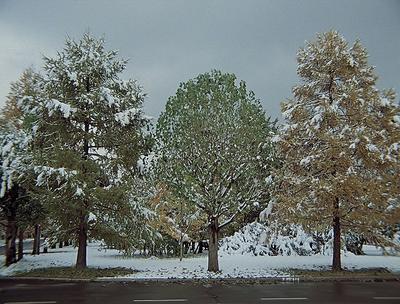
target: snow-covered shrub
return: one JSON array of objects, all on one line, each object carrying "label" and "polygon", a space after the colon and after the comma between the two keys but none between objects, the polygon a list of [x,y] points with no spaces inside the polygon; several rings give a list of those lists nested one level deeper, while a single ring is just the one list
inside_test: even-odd
[{"label": "snow-covered shrub", "polygon": [[396,232],[393,239],[394,243],[398,245],[399,247],[400,245],[400,231]]},{"label": "snow-covered shrub", "polygon": [[353,233],[347,233],[345,237],[345,245],[347,250],[355,254],[360,255],[364,254],[362,250],[362,248],[366,240],[365,239],[363,236]]},{"label": "snow-covered shrub", "polygon": [[222,239],[219,244],[221,252],[228,254],[243,254],[264,255],[268,255],[270,251],[268,247],[264,243],[269,228],[257,222],[253,222],[245,226],[240,230],[233,235]]},{"label": "snow-covered shrub", "polygon": [[304,230],[299,226],[294,225],[290,225],[284,229],[270,228],[270,233],[264,241],[269,246],[271,253],[270,255],[283,255],[287,256],[292,255],[310,255],[314,253],[318,250],[316,243],[311,235],[304,232]]},{"label": "snow-covered shrub", "polygon": [[280,228],[275,224],[265,225],[257,222],[253,222],[245,226],[233,235],[228,237],[223,238],[220,242],[220,251],[226,254],[244,254],[257,255],[283,255],[287,256],[292,255],[311,255],[315,254],[332,255],[332,231],[322,234],[310,234],[305,232],[300,225],[293,225],[284,228]]}]

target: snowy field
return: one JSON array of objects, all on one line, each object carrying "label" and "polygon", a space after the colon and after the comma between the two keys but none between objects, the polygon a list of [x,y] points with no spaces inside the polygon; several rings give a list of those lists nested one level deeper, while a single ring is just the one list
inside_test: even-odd
[{"label": "snowy field", "polygon": [[[264,256],[242,255],[220,255],[220,268],[222,272],[218,274],[207,273],[207,256],[185,258],[181,263],[178,258],[134,257],[127,257],[115,250],[103,251],[97,243],[91,243],[88,247],[88,266],[101,268],[112,267],[125,267],[139,271],[127,277],[141,279],[150,278],[159,279],[174,278],[264,278],[289,276],[286,269],[294,268],[307,269],[317,269],[321,267],[329,267],[331,260],[331,256]],[[0,268],[0,276],[8,276],[20,271],[46,267],[69,266],[74,265],[76,257],[76,249],[68,246],[61,249],[52,249],[49,253],[36,256],[27,255],[19,262],[7,268]],[[400,256],[386,256],[378,255],[380,251],[369,245],[366,251],[373,255],[357,256],[348,253],[342,257],[344,267],[348,269],[356,269],[382,267],[400,274]]]}]

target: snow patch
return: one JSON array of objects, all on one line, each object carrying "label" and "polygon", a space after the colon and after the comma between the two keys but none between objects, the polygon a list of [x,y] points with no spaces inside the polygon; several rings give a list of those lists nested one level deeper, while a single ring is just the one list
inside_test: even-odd
[{"label": "snow patch", "polygon": [[[180,263],[179,258],[128,257],[116,250],[112,249],[105,250],[100,243],[88,243],[88,266],[100,268],[117,267],[124,267],[139,271],[126,277],[138,279],[150,278],[154,279],[185,278],[247,278],[290,277],[285,269],[295,268],[300,269],[312,269],[329,268],[333,257],[324,255],[312,256],[249,256],[220,254],[219,260],[221,273],[213,273],[207,272],[207,255],[191,258],[184,258]],[[25,255],[22,260],[8,267],[0,267],[0,276],[11,276],[17,272],[46,267],[72,267],[76,261],[77,249],[69,246],[61,249],[49,249],[49,253],[37,255]],[[377,267],[383,267],[395,272],[400,272],[400,257],[386,256],[342,256],[342,266],[351,269],[357,269]]]}]

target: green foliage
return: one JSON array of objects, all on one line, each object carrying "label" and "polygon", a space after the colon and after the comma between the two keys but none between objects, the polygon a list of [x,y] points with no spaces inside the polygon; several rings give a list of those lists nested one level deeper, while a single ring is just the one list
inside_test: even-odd
[{"label": "green foliage", "polygon": [[[28,227],[43,221],[45,214],[44,208],[40,201],[34,199],[32,193],[36,187],[36,182],[34,176],[30,146],[32,135],[32,123],[34,119],[34,114],[29,111],[23,111],[21,101],[26,94],[37,97],[39,84],[41,79],[40,75],[31,69],[27,69],[22,74],[20,78],[12,84],[0,117],[0,135],[1,167],[0,171],[2,183],[1,188],[0,216],[5,218],[14,213],[17,225],[24,230]],[[14,196],[11,192],[18,194]]]},{"label": "green foliage", "polygon": [[53,233],[61,238],[77,239],[79,231],[85,226],[90,238],[103,240],[121,249],[132,250],[132,241],[144,225],[137,225],[138,216],[135,208],[139,202],[133,202],[131,187],[136,186],[133,181],[139,173],[137,163],[140,157],[148,152],[152,144],[152,139],[145,131],[149,120],[143,115],[142,106],[144,95],[139,85],[133,80],[124,81],[119,77],[125,68],[127,61],[118,59],[116,51],[106,51],[103,38],[98,40],[86,33],[80,41],[67,39],[64,49],[53,58],[45,57],[44,71],[39,94],[22,97],[23,109],[27,112],[36,114],[33,126],[35,130],[33,147],[35,168],[37,183],[41,187],[37,194],[45,203],[51,215],[50,226],[54,229]]},{"label": "green foliage", "polygon": [[157,126],[158,151],[157,168],[160,179],[173,191],[188,203],[192,204],[210,217],[221,218],[221,223],[229,223],[240,212],[252,204],[261,204],[268,199],[268,190],[265,186],[265,178],[268,176],[272,160],[272,145],[269,140],[275,125],[268,120],[253,92],[248,91],[243,81],[237,83],[235,75],[212,71],[181,84],[175,95],[169,98],[165,112],[161,114]]}]

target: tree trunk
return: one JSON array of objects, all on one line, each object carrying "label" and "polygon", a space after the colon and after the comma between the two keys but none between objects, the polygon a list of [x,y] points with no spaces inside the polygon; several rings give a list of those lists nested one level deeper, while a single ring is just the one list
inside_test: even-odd
[{"label": "tree trunk", "polygon": [[63,241],[59,241],[59,248],[63,248]]},{"label": "tree trunk", "polygon": [[[85,269],[87,266],[87,246],[88,224],[87,207],[84,201],[82,203],[86,208],[80,210],[79,226],[78,235],[78,251],[76,264],[76,268],[81,269]],[[89,139],[90,123],[87,117],[84,122],[84,127],[83,150],[83,159],[87,161],[89,157]],[[88,76],[86,79],[86,90],[88,94],[90,91],[90,81]],[[82,173],[86,175],[86,163],[83,164]],[[85,108],[90,105],[87,104]]]},{"label": "tree trunk", "polygon": [[218,258],[218,218],[211,218],[209,226],[209,239],[208,260],[208,271],[213,272],[217,272],[219,271]]},{"label": "tree trunk", "polygon": [[33,246],[32,255],[40,254],[40,242],[41,232],[40,225],[38,224],[35,225],[34,237],[34,241]]},{"label": "tree trunk", "polygon": [[183,234],[181,231],[180,242],[180,261],[182,261],[183,257]]},{"label": "tree trunk", "polygon": [[6,255],[5,265],[8,266],[12,264],[17,262],[16,255],[16,242],[17,228],[16,223],[15,214],[11,215],[7,217],[6,239],[6,241],[5,255]]},{"label": "tree trunk", "polygon": [[[78,251],[76,264],[76,268],[83,269],[87,267],[87,248],[88,218],[86,214],[86,207],[85,209],[81,209],[80,214],[79,220],[78,241]],[[86,161],[88,159],[89,151],[89,143],[88,139],[90,127],[89,122],[87,119],[84,123],[84,132],[85,130],[84,145],[83,157]],[[89,78],[87,78],[86,85],[87,92],[89,93],[90,87]],[[85,169],[86,164],[85,163],[81,172],[86,173],[86,167]],[[86,202],[82,202],[84,206]]]},{"label": "tree trunk", "polygon": [[83,269],[87,267],[87,219],[86,215],[82,213],[80,217],[79,229],[78,234],[78,251],[76,264],[76,268],[81,269]]},{"label": "tree trunk", "polygon": [[332,270],[335,271],[340,271],[342,270],[341,265],[341,229],[340,223],[339,208],[339,200],[340,199],[336,198],[334,205],[333,229],[333,255]]},{"label": "tree trunk", "polygon": [[24,232],[20,227],[18,230],[18,255],[17,259],[18,261],[22,259],[23,257],[23,251],[24,245],[23,247]]}]

